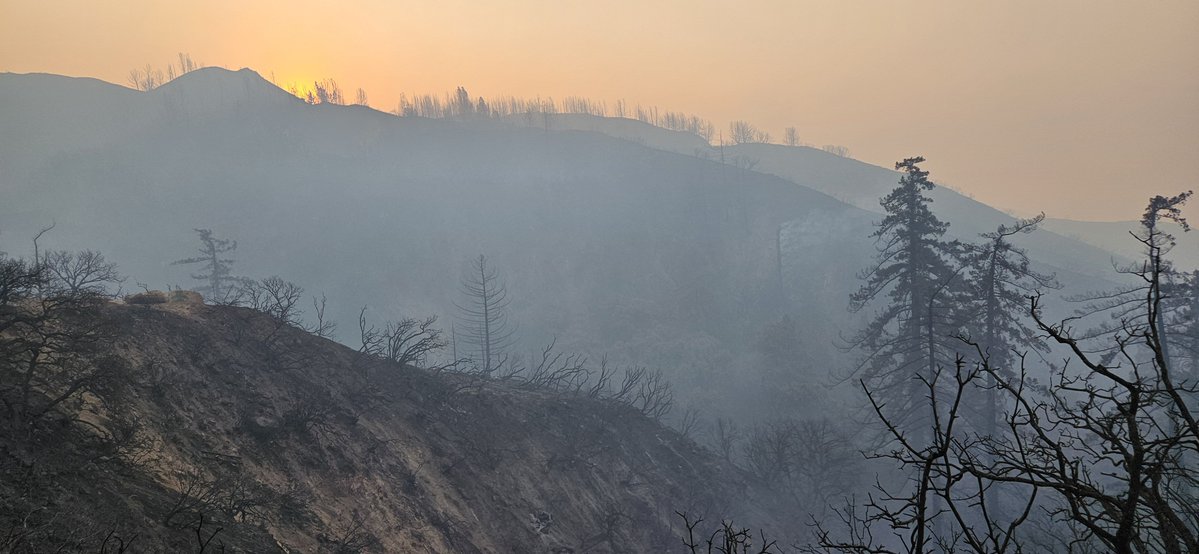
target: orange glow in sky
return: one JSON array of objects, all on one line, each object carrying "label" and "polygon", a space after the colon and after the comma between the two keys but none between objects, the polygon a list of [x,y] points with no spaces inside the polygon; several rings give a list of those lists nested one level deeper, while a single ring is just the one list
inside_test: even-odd
[{"label": "orange glow in sky", "polygon": [[377,109],[392,110],[402,93],[445,92],[463,84],[475,96],[585,96],[610,103],[618,99],[704,116],[721,127],[734,118],[750,121],[780,138],[784,127],[796,126],[804,143],[846,145],[856,158],[883,166],[916,153],[928,158],[933,177],[1000,207],[1074,218],[1134,219],[1150,194],[1173,194],[1199,184],[1199,2],[1087,0],[974,2],[951,0],[892,1],[844,0],[615,0],[596,2],[525,0],[494,2],[361,0],[356,2],[191,0],[158,1],[0,0],[0,70],[95,77],[124,85],[130,69],[150,64],[163,67],[182,51],[209,65],[253,68],[282,87],[333,77],[350,99],[361,86]]}]

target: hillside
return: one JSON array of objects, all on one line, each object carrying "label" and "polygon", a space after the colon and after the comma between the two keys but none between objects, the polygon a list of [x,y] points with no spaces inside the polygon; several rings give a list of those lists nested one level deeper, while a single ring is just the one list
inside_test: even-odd
[{"label": "hillside", "polygon": [[[869,236],[878,215],[817,191],[868,178],[873,187],[895,179],[894,172],[822,153],[779,147],[805,174],[774,171],[765,152],[745,151],[762,159],[755,171],[696,152],[698,138],[627,120],[567,116],[541,122],[400,118],[361,106],[307,105],[249,71],[210,68],[189,73],[151,92],[140,92],[91,80],[45,75],[0,75],[0,126],[14,131],[0,134],[0,250],[24,254],[37,231],[54,222],[41,247],[101,250],[133,278],[125,286],[192,286],[188,271],[169,262],[192,255],[197,244],[192,228],[207,228],[238,243],[235,272],[249,277],[281,275],[316,295],[327,294],[331,317],[349,331],[363,305],[376,320],[435,314],[450,328],[460,294],[458,280],[470,260],[484,253],[502,273],[512,296],[511,315],[521,331],[516,353],[525,355],[556,338],[561,349],[662,368],[676,385],[682,405],[714,406],[712,415],[756,419],[792,415],[823,416],[842,402],[812,387],[849,365],[833,343],[858,326],[860,316],[846,313],[847,298],[876,251]],[[1022,243],[1034,248],[1034,263],[1077,289],[1107,288],[1109,254],[1084,243],[1045,232]],[[789,316],[798,321],[803,353],[786,369],[787,383],[770,382],[760,363],[762,338],[769,326]],[[994,209],[980,217],[937,204],[962,238],[1004,220]],[[803,401],[778,393],[803,388]]]},{"label": "hillside", "polygon": [[[1045,227],[1058,234],[1076,239],[1110,251],[1126,259],[1134,259],[1142,255],[1144,246],[1129,236],[1131,232],[1141,230],[1139,221],[1120,221],[1108,222],[1082,221],[1050,218],[1046,220]],[[1164,229],[1175,237],[1177,244],[1170,251],[1169,256],[1180,268],[1187,269],[1199,268],[1199,237],[1171,222],[1164,222]]]},{"label": "hillside", "polygon": [[[458,121],[399,118],[362,107],[308,106],[249,72],[212,69],[191,73],[149,93],[52,76],[4,76],[0,92],[21,102],[0,106],[0,125],[28,131],[0,136],[0,161],[7,199],[0,208],[0,249],[24,253],[35,231],[53,221],[58,226],[42,240],[43,247],[102,250],[136,281],[157,287],[190,285],[187,269],[168,265],[195,250],[194,228],[209,228],[238,242],[236,272],[257,277],[278,274],[328,298],[332,317],[348,329],[364,304],[378,320],[438,313],[447,328],[452,321],[459,277],[469,260],[485,253],[503,273],[513,298],[512,318],[520,324],[523,355],[557,337],[560,348],[668,369],[689,401],[709,402],[717,380],[745,389],[760,381],[753,375],[729,375],[730,364],[743,368],[763,327],[793,308],[780,299],[798,296],[812,321],[818,360],[846,317],[843,302],[853,283],[827,276],[854,274],[868,257],[870,215],[812,190],[772,177],[589,132],[518,128],[500,121]],[[801,260],[807,252],[778,248],[782,225],[811,214],[837,218],[860,232],[821,235],[820,245],[847,253],[812,273],[780,274],[779,254]],[[222,99],[224,110],[173,108],[170,100],[195,90],[208,91],[200,97]],[[111,131],[82,139],[74,130],[84,111],[97,127]],[[7,148],[20,141],[34,152]],[[808,290],[830,291],[813,298]]]},{"label": "hillside", "polygon": [[23,551],[98,551],[132,543],[132,552],[197,551],[211,537],[209,551],[284,552],[575,552],[668,551],[678,546],[678,509],[712,519],[726,514],[777,527],[745,502],[753,493],[730,467],[626,404],[550,392],[458,374],[434,373],[372,359],[248,309],[185,303],[126,305],[109,303],[76,324],[103,330],[112,340],[73,367],[104,366],[106,381],[88,383],[79,404],[26,431],[0,434],[0,549]]},{"label": "hillside", "polygon": [[[634,120],[577,114],[538,115],[510,117],[514,123],[543,129],[589,131],[627,140],[647,147],[710,160],[723,159],[730,165],[780,177],[803,187],[822,192],[847,204],[875,214],[881,214],[879,200],[895,187],[899,174],[891,169],[832,154],[813,147],[750,143],[713,147],[697,135],[664,129]],[[1037,239],[1025,245],[1030,255],[1044,270],[1058,273],[1066,282],[1088,288],[1099,286],[1094,271],[1108,268],[1112,253],[1131,258],[1137,251],[1136,242],[1126,240],[1126,233],[1109,233],[1099,228],[1106,224],[1093,223],[1094,236],[1104,236],[1105,240],[1094,240],[1088,230],[1075,228],[1060,219],[1047,221]],[[951,236],[968,241],[976,240],[979,234],[993,231],[997,226],[1014,222],[1012,216],[945,186],[936,186],[929,194],[936,212],[941,219],[949,223]],[[1197,247],[1192,237],[1181,237],[1189,252]],[[1069,222],[1078,225],[1092,225],[1091,222]],[[913,152],[896,155],[905,156],[918,154]],[[934,167],[937,160],[929,160]]]}]

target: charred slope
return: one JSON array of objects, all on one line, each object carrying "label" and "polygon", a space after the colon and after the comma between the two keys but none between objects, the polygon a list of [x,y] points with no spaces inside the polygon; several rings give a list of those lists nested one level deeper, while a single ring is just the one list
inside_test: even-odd
[{"label": "charred slope", "polygon": [[676,509],[709,517],[735,515],[750,524],[777,526],[738,505],[747,488],[711,455],[627,405],[522,388],[517,385],[385,364],[247,309],[175,303],[150,306],[107,304],[98,316],[114,337],[97,363],[122,366],[83,395],[79,404],[54,421],[0,438],[1,541],[20,550],[98,550],[132,542],[132,551],[196,551],[209,538],[208,550],[242,551],[546,552],[665,551],[678,546]]}]

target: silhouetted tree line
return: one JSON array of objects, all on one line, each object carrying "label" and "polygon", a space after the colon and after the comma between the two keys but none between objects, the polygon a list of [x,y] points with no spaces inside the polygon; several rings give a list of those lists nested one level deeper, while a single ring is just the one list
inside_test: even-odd
[{"label": "silhouetted tree line", "polygon": [[[1041,217],[1001,226],[978,246],[942,239],[947,227],[929,209],[927,173],[917,167],[923,158],[911,158],[896,165],[904,174],[899,187],[882,201],[887,214],[874,235],[880,243],[878,263],[862,275],[865,283],[852,300],[854,310],[889,299],[853,343],[864,355],[856,374],[876,419],[883,424],[885,446],[870,456],[900,468],[908,478],[901,484],[880,484],[864,504],[849,503],[836,511],[839,528],[834,531],[826,521],[815,520],[816,542],[809,550],[825,552],[1027,551],[1193,552],[1199,550],[1199,473],[1195,470],[1199,452],[1199,379],[1189,354],[1169,348],[1189,344],[1197,323],[1190,309],[1199,297],[1192,274],[1176,270],[1166,257],[1175,239],[1160,226],[1167,220],[1189,229],[1179,210],[1191,194],[1152,198],[1133,237],[1143,246],[1144,257],[1119,271],[1133,278],[1135,285],[1082,298],[1091,302],[1076,317],[1053,323],[1042,315],[1042,289],[1057,287],[1052,277],[1034,272],[1026,255],[1009,240],[1034,229]],[[1047,362],[1031,369],[1029,353],[1049,351],[1046,341],[1064,348],[1068,356],[1061,365]],[[1076,332],[1078,317],[1109,315],[1112,321],[1087,332]]]},{"label": "silhouetted tree line", "polygon": [[147,64],[144,68],[131,70],[126,81],[132,88],[142,91],[149,91],[169,82],[182,75],[204,67],[202,63],[195,61],[188,53],[179,53],[177,62],[167,63],[165,70],[155,67],[151,64]]},{"label": "silhouetted tree line", "polygon": [[[568,96],[557,102],[554,98],[503,96],[486,99],[481,96],[472,98],[465,87],[458,86],[454,92],[441,95],[429,94],[401,95],[400,101],[392,113],[397,116],[453,119],[496,118],[523,115],[531,118],[537,115],[576,114],[634,119],[661,128],[695,134],[710,143],[717,137],[717,127],[708,120],[692,114],[661,109],[655,106],[631,105],[625,100],[618,100],[609,107],[608,103],[578,96]],[[286,91],[309,104],[358,105],[369,106],[368,92],[359,86],[350,99],[334,78],[312,81],[311,87],[302,87],[294,82],[286,86]],[[148,64],[143,68],[132,69],[127,78],[128,85],[136,90],[150,91],[180,76],[205,66],[185,53],[179,53],[177,62],[168,63],[164,69]],[[736,120],[729,123],[729,144],[771,143],[772,138],[770,134],[745,121]],[[801,143],[796,127],[786,127],[782,144],[789,146],[812,146]],[[824,151],[843,157],[850,157],[849,148],[830,144],[819,147]],[[719,138],[719,144],[724,145],[724,138]]]},{"label": "silhouetted tree line", "polygon": [[[1192,337],[1199,336],[1199,285],[1194,272],[1177,270],[1167,257],[1176,240],[1161,225],[1170,221],[1189,231],[1180,209],[1192,193],[1152,197],[1133,236],[1143,247],[1143,258],[1116,270],[1134,284],[1070,299],[1084,304],[1075,316],[1055,323],[1042,315],[1043,289],[1058,288],[1053,276],[1035,272],[1025,252],[1012,243],[1013,237],[1033,231],[1044,216],[1000,226],[977,245],[943,239],[948,226],[936,218],[924,193],[933,186],[918,165],[923,158],[909,158],[896,165],[904,173],[899,186],[882,201],[887,216],[878,224],[879,261],[861,275],[864,285],[851,299],[851,309],[877,306],[874,318],[849,344],[863,356],[853,372],[882,431],[880,446],[866,457],[899,470],[902,480],[879,479],[863,502],[841,490],[805,492],[828,503],[831,514],[812,514],[813,539],[794,547],[803,552],[885,553],[1050,551],[1055,552],[1185,553],[1199,550],[1199,373]],[[816,472],[821,465],[839,467],[835,451],[848,449],[843,439],[819,447],[824,432],[808,423],[774,422],[743,433],[732,421],[718,419],[713,439],[716,452],[745,466],[762,482],[790,484],[798,475],[809,483],[828,485],[846,477]],[[767,540],[747,545],[754,534],[726,523],[704,539],[696,537],[697,521],[684,517],[683,542],[691,551],[766,551]],[[1065,350],[1063,363],[1037,362],[1052,343]],[[1090,330],[1076,330],[1081,318],[1108,318]],[[821,453],[823,461],[796,457],[801,452]]]},{"label": "silhouetted tree line", "polygon": [[629,118],[667,129],[692,133],[711,141],[715,133],[715,127],[705,119],[681,112],[666,111],[652,106],[630,105],[624,100],[617,101],[610,108],[607,103],[582,97],[568,96],[559,101],[552,98],[503,96],[486,99],[482,97],[472,98],[464,87],[458,87],[454,92],[441,95],[424,94],[411,96],[403,95],[393,114],[404,117],[451,118],[461,119],[474,118],[497,118],[518,115],[567,114],[582,114],[605,117]]}]

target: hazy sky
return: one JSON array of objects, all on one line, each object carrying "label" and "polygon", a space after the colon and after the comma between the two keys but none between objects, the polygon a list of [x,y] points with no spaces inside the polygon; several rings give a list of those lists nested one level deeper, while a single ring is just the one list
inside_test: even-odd
[{"label": "hazy sky", "polygon": [[0,0],[0,67],[1,71],[62,73],[124,83],[131,67],[168,64],[179,51],[209,65],[253,68],[282,85],[332,77],[348,92],[362,86],[376,108],[393,109],[401,92],[443,92],[464,84],[473,95],[586,96],[610,102],[617,99],[702,115],[722,126],[732,119],[748,119],[778,137],[785,126],[796,126],[805,143],[846,145],[857,159],[884,165],[913,154],[924,155],[935,178],[1000,207],[1079,218],[1133,219],[1150,195],[1199,188],[1199,0],[1114,1],[876,0],[684,1],[372,1],[118,0],[114,1]]}]

